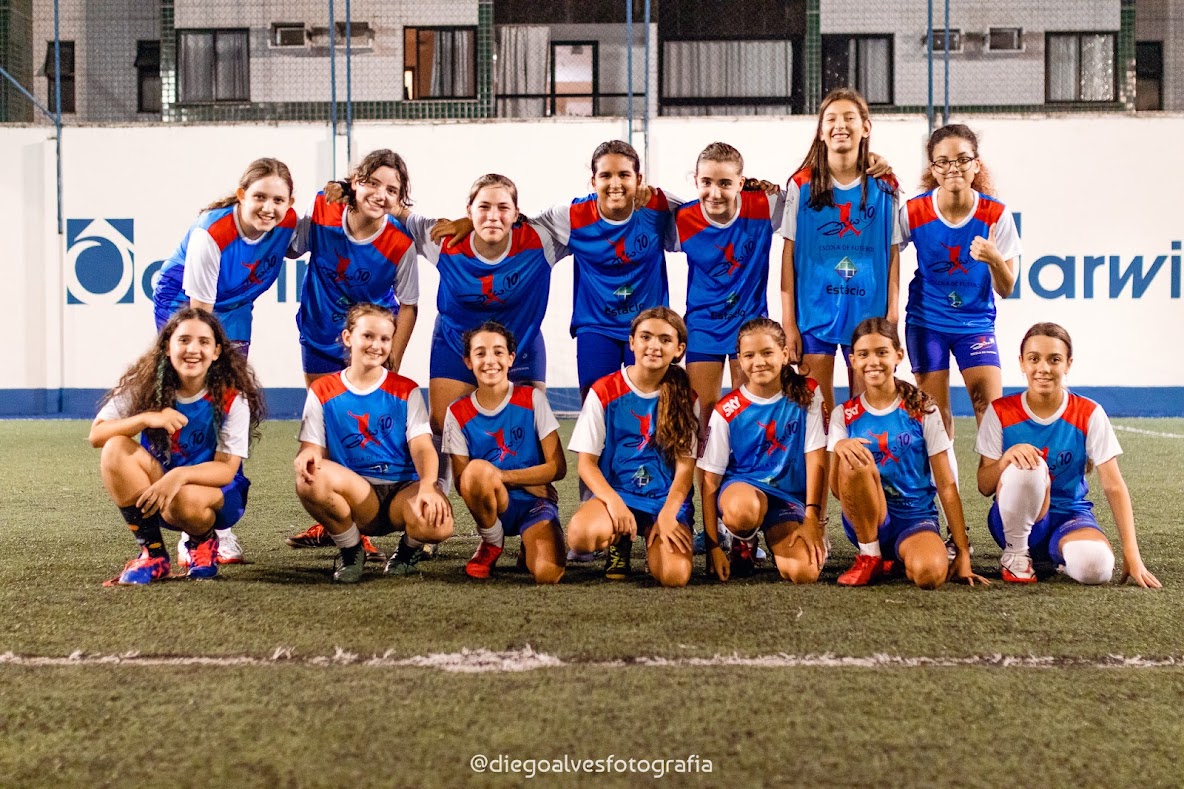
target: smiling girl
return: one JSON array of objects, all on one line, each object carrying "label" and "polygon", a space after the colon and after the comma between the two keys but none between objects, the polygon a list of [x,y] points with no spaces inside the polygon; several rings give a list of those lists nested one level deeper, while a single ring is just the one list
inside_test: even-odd
[{"label": "smiling girl", "polygon": [[209,311],[184,307],[166,322],[151,350],[138,360],[107,395],[90,431],[89,442],[102,450],[100,463],[103,483],[142,550],[113,582],[125,585],[145,585],[170,574],[170,559],[161,534],[161,527],[184,531],[190,558],[188,577],[209,579],[217,574],[218,532],[230,529],[243,515],[250,483],[241,470],[251,439],[259,436],[258,426],[265,412],[261,391],[244,355],[232,351],[221,325]]},{"label": "smiling girl", "polygon": [[1120,584],[1131,578],[1142,587],[1161,588],[1161,582],[1144,566],[1137,542],[1131,497],[1116,460],[1122,451],[1104,410],[1098,403],[1070,392],[1063,385],[1073,361],[1072,341],[1066,329],[1053,323],[1038,323],[1028,330],[1021,343],[1020,365],[1029,385],[1026,391],[995,400],[984,414],[975,445],[980,458],[977,480],[980,493],[995,497],[988,518],[989,531],[1003,550],[1000,562],[1004,580],[1013,583],[1036,583],[1031,557],[1050,559],[1059,571],[1082,584],[1101,584],[1111,581],[1115,559],[1110,543],[1098,524],[1088,494],[1087,472],[1096,468],[1124,550]]}]

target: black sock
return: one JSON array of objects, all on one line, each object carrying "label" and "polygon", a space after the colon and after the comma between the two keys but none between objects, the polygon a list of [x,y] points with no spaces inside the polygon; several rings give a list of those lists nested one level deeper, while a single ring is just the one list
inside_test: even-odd
[{"label": "black sock", "polygon": [[202,535],[195,535],[186,533],[186,547],[191,551],[214,536],[214,530],[211,528],[208,532]]},{"label": "black sock", "polygon": [[158,513],[151,516],[144,516],[139,507],[134,505],[118,508],[139,545],[147,550],[150,556],[168,558],[168,552],[164,545],[163,537],[161,532],[160,517]]},{"label": "black sock", "polygon": [[353,546],[340,548],[340,552],[341,560],[343,565],[352,565],[357,559],[358,553],[364,550],[363,545],[360,541]]}]

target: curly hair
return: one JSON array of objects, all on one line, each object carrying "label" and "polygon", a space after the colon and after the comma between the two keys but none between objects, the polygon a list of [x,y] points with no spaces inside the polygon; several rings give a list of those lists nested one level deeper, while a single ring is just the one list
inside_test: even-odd
[{"label": "curly hair", "polygon": [[[220,354],[211,364],[206,374],[205,387],[209,399],[214,405],[215,430],[219,432],[224,412],[221,406],[233,391],[244,397],[250,412],[249,440],[253,443],[261,437],[260,425],[266,417],[266,406],[261,387],[245,356],[233,348],[219,321],[212,313],[190,307],[179,311],[171,317],[161,330],[151,348],[126,371],[115,386],[102,399],[103,405],[118,396],[125,395],[130,399],[129,407],[132,415],[175,407],[180,379],[170,360],[169,353],[170,341],[182,322],[189,320],[198,320],[210,327]],[[167,467],[171,451],[170,435],[162,429],[146,429],[144,433],[150,451],[157,460]]]},{"label": "curly hair", "polygon": [[[789,363],[782,366],[780,373],[781,388],[786,398],[797,404],[802,408],[808,410],[813,402],[813,393],[806,377],[801,374]],[[739,353],[741,339],[748,334],[767,333],[771,337],[779,348],[785,348],[787,344],[787,337],[781,324],[766,317],[759,317],[750,320],[741,326],[737,335],[737,353]]]},{"label": "curly hair", "polygon": [[[935,130],[930,137],[927,146],[927,156],[931,163],[936,145],[947,139],[954,138],[965,140],[970,144],[975,158],[979,157],[979,149],[977,135],[965,124],[949,124]],[[971,188],[980,193],[992,197],[996,196],[992,177],[985,163],[979,158],[979,170],[971,184]],[[921,185],[924,190],[932,191],[939,185],[928,164],[921,175]]]},{"label": "curly hair", "polygon": [[[924,414],[934,412],[937,407],[936,402],[926,393],[913,384],[894,377],[896,391],[900,394],[905,411],[911,416],[920,419]],[[883,317],[871,317],[859,323],[853,333],[851,343],[852,349],[861,337],[871,335],[879,335],[889,340],[896,351],[902,350],[897,325]]]},{"label": "curly hair", "polygon": [[[693,454],[698,444],[699,421],[694,412],[694,393],[685,369],[677,364],[680,359],[675,359],[667,368],[660,382],[657,412],[657,428],[654,439],[666,462],[672,466],[676,463],[678,457]],[[685,346],[687,339],[687,329],[682,317],[667,307],[652,307],[641,312],[632,321],[629,335],[631,340],[642,322],[653,319],[663,321],[675,329],[679,342]]]}]

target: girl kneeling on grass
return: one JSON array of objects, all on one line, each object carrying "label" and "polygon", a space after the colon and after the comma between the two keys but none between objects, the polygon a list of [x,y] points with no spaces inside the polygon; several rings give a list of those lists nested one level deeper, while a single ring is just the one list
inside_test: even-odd
[{"label": "girl kneeling on grass", "polygon": [[463,334],[464,362],[476,377],[477,391],[453,401],[444,418],[444,452],[450,455],[458,490],[475,520],[481,543],[464,570],[471,578],[488,578],[503,549],[504,535],[521,535],[522,562],[538,584],[553,584],[561,580],[565,567],[564,541],[558,518],[557,495],[552,483],[566,476],[566,462],[559,439],[557,422],[542,391],[529,385],[513,385],[509,379],[517,351],[515,336],[499,322],[489,320]]},{"label": "girl kneeling on grass", "polygon": [[691,575],[693,506],[691,498],[698,422],[692,391],[685,371],[675,363],[685,351],[687,334],[683,320],[667,307],[655,307],[642,311],[632,322],[628,341],[636,362],[596,381],[585,401],[568,447],[579,454],[578,473],[594,498],[584,501],[573,516],[568,527],[569,548],[582,554],[607,549],[605,576],[613,580],[628,577],[632,540],[639,532],[647,537],[648,572],[664,586],[685,586]]},{"label": "girl kneeling on grass", "polygon": [[1088,498],[1087,471],[1096,467],[1122,543],[1124,556],[1120,584],[1130,576],[1142,587],[1161,588],[1161,583],[1143,564],[1136,539],[1134,517],[1129,491],[1118,467],[1117,457],[1122,451],[1102,406],[1062,387],[1072,363],[1072,342],[1065,328],[1053,323],[1039,323],[1029,328],[1021,343],[1020,365],[1028,381],[1028,390],[995,400],[984,414],[975,446],[980,458],[977,480],[982,495],[996,495],[988,516],[989,531],[1003,550],[1001,564],[1003,579],[1013,583],[1036,583],[1031,557],[1050,558],[1060,571],[1082,584],[1108,583],[1113,575],[1114,555],[1107,537],[1100,529]]},{"label": "girl kneeling on grass", "polygon": [[[698,465],[705,471],[702,497],[705,531],[713,568],[719,580],[750,574],[759,531],[763,531],[782,577],[799,584],[817,581],[827,554],[823,526],[819,523],[820,501],[825,492],[825,430],[822,417],[822,396],[815,381],[799,375],[790,364],[786,336],[779,322],[758,317],[741,325],[737,337],[738,358],[747,383],[719,400],[709,420],[706,445]],[[718,521],[722,515],[723,530],[733,538],[730,555],[720,546]]]},{"label": "girl kneeling on grass", "polygon": [[944,542],[940,536],[934,494],[939,495],[957,549],[952,571],[960,581],[989,583],[972,572],[962,506],[947,453],[952,446],[935,402],[914,385],[895,379],[895,370],[904,358],[896,325],[883,318],[867,318],[856,327],[852,339],[851,368],[865,392],[835,408],[831,421],[828,448],[834,453],[830,475],[831,490],[841,503],[844,531],[860,551],[854,565],[837,579],[840,585],[863,586],[891,572],[900,560],[909,579],[922,589],[936,589],[946,581],[951,569]]},{"label": "girl kneeling on grass", "polygon": [[360,534],[379,536],[404,531],[398,549],[385,566],[386,575],[405,575],[417,572],[423,544],[441,542],[453,533],[453,517],[448,499],[436,488],[438,465],[423,397],[414,382],[387,369],[396,323],[392,311],[374,304],[353,305],[346,317],[342,340],[348,352],[349,366],[342,372],[317,378],[309,388],[300,431],[301,449],[295,460],[296,492],[306,510],[324,526],[341,552],[332,580],[342,583],[360,582],[366,559]]},{"label": "girl kneeling on grass", "polygon": [[183,307],[164,324],[153,348],[136,362],[107,396],[90,430],[90,445],[102,448],[101,469],[103,483],[142,549],[113,582],[125,585],[145,585],[170,574],[170,558],[162,540],[161,526],[186,532],[189,557],[188,577],[209,579],[217,574],[218,529],[229,529],[243,516],[249,484],[240,467],[265,412],[261,389],[243,354],[234,352],[217,318],[205,310]]}]

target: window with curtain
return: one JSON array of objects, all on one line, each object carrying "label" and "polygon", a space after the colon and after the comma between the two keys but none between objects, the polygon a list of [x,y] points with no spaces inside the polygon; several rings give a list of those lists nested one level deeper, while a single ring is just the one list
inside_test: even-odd
[{"label": "window with curtain", "polygon": [[249,102],[249,62],[248,31],[244,29],[225,29],[221,30],[177,30],[177,59],[178,93],[180,103]]},{"label": "window with curtain", "polygon": [[888,35],[823,35],[822,39],[823,71],[823,93],[841,87],[852,87],[861,93],[870,105],[889,105],[893,103],[893,38]]},{"label": "window with curtain", "polygon": [[[61,110],[63,114],[76,112],[75,95],[75,42],[60,40],[60,51],[61,75],[60,81],[61,97]],[[55,65],[55,49],[53,41],[48,41],[47,46],[46,57],[41,72],[47,79],[47,105],[50,111],[56,112]]]},{"label": "window with curtain", "polygon": [[1113,33],[1047,33],[1046,38],[1046,102],[1107,102],[1116,100],[1117,60],[1116,55],[1117,35]]},{"label": "window with curtain", "polygon": [[404,32],[404,98],[408,100],[439,98],[474,98],[476,94],[476,27],[451,27],[427,28],[405,27]]},{"label": "window with curtain", "polygon": [[499,25],[496,32],[497,54],[494,71],[497,117],[542,117],[548,114],[551,79],[550,56],[551,40],[549,27],[538,25]]},{"label": "window with curtain", "polygon": [[788,40],[716,40],[712,41],[667,41],[663,43],[663,98],[778,98],[787,100],[793,90],[793,43]]}]

